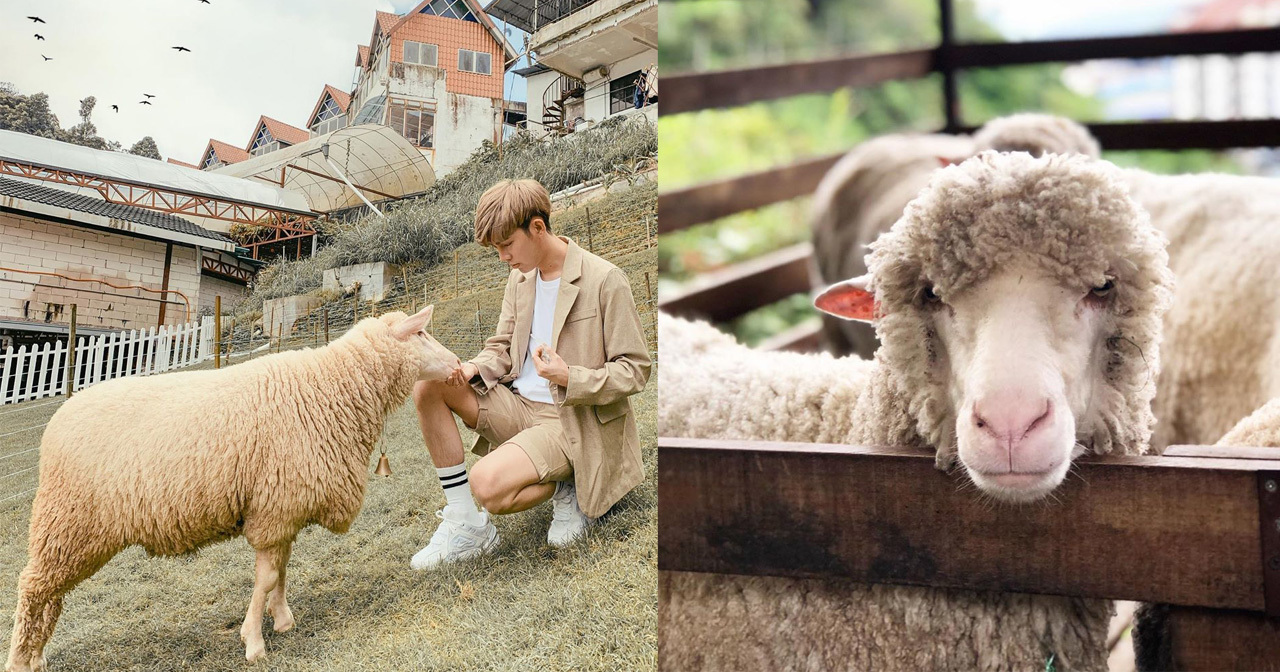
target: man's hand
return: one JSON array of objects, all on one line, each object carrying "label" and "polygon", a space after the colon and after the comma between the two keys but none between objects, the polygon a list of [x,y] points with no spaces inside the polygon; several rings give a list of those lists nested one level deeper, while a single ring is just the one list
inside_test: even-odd
[{"label": "man's hand", "polygon": [[478,368],[473,362],[463,362],[460,367],[454,370],[446,381],[447,385],[455,387],[459,386],[466,385],[471,378],[478,374]]},{"label": "man's hand", "polygon": [[533,360],[539,376],[562,387],[568,388],[569,372],[567,363],[548,345],[543,344],[538,346],[535,351]]}]

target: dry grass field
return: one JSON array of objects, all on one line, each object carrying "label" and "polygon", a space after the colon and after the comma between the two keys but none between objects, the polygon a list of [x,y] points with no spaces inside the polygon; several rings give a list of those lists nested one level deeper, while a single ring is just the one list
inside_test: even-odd
[{"label": "dry grass field", "polygon": [[[289,601],[298,623],[292,631],[276,635],[265,617],[266,659],[248,665],[238,635],[253,585],[253,551],[242,538],[177,558],[149,558],[138,548],[127,550],[71,593],[47,653],[51,670],[291,670],[311,672],[338,670],[636,670],[656,669],[657,550],[656,435],[657,366],[644,393],[635,398],[648,478],[595,525],[586,539],[562,551],[545,544],[551,504],[495,520],[503,540],[496,554],[425,574],[408,569],[409,557],[428,541],[444,498],[422,442],[412,407],[406,404],[388,419],[385,441],[394,474],[385,480],[372,474],[379,453],[370,458],[370,483],[362,512],[348,534],[339,536],[315,526],[299,535],[289,567]],[[0,630],[11,631],[18,575],[27,560],[27,532],[35,475],[25,473],[0,482],[0,520]],[[60,404],[44,400],[0,408],[0,472],[35,463],[35,453],[2,459],[38,445],[39,431],[17,431],[46,422]]]}]

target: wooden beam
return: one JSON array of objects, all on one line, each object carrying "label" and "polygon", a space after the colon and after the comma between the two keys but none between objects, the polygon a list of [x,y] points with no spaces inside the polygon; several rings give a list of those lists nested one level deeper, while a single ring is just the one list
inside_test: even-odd
[{"label": "wooden beam", "polygon": [[812,253],[811,244],[803,243],[770,253],[758,258],[700,276],[692,285],[672,293],[659,293],[659,308],[665,312],[679,315],[703,317],[715,321],[724,321],[798,293],[808,293],[810,286],[808,260]]},{"label": "wooden beam", "polygon": [[1184,55],[1239,54],[1254,52],[1274,52],[1280,49],[1280,28],[1225,31],[1024,42],[958,44],[950,54],[951,62],[957,68],[996,67],[1053,62],[1075,62],[1100,59],[1137,59]]},{"label": "wooden beam", "polygon": [[1143,605],[1133,631],[1135,651],[1138,669],[1162,670],[1171,669],[1186,672],[1228,670],[1257,670],[1280,671],[1280,621],[1253,612],[1234,610],[1215,610],[1191,607],[1171,607],[1167,605]]},{"label": "wooden beam", "polygon": [[837,577],[866,582],[1111,598],[1260,612],[1266,608],[1259,517],[1258,473],[1280,470],[1280,460],[1155,457],[1097,457],[1082,461],[1049,501],[1033,505],[994,505],[963,485],[963,477],[936,471],[932,453],[907,449],[659,438],[659,568],[666,570],[802,577]]},{"label": "wooden beam", "polygon": [[808,93],[828,92],[847,86],[862,87],[894,80],[917,79],[942,70],[1004,66],[1054,62],[1074,62],[1096,59],[1131,59],[1184,55],[1229,54],[1277,51],[1280,46],[1280,27],[1212,32],[1023,42],[958,44],[929,49],[877,54],[858,54],[819,60],[758,67],[673,75],[663,78],[663,114],[671,114],[733,106]]},{"label": "wooden beam", "polygon": [[662,115],[707,109],[727,107],[809,93],[828,92],[844,87],[868,86],[892,80],[921,78],[933,71],[934,49],[884,54],[863,54],[779,65],[667,76],[662,79]]},{"label": "wooden beam", "polygon": [[845,153],[841,152],[798,162],[759,172],[705,183],[686,188],[660,193],[658,201],[658,234],[671,232],[738,213],[810,194],[825,174]]}]

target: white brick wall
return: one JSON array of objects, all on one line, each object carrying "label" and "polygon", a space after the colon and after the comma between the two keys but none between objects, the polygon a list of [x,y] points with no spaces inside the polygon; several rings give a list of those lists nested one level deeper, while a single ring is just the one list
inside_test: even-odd
[{"label": "white brick wall", "polygon": [[[60,273],[71,277],[104,280],[120,285],[140,285],[159,290],[162,285],[166,244],[83,227],[48,222],[0,212],[0,266],[44,273]],[[92,327],[116,329],[140,329],[156,326],[158,317],[160,295],[135,289],[118,289],[96,282],[73,282],[54,276],[0,271],[0,318],[21,319],[65,323],[69,318],[69,304],[77,303],[78,323]],[[200,277],[195,248],[174,244],[169,288],[185,293],[192,303],[190,319],[195,320],[200,286]],[[166,309],[166,324],[177,324],[188,320],[180,298],[170,294],[172,301]]]}]

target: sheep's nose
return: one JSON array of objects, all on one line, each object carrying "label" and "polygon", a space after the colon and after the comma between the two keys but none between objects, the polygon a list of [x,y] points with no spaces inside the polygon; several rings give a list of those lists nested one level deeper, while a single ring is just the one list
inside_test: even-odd
[{"label": "sheep's nose", "polygon": [[994,437],[1012,450],[1026,437],[1049,423],[1053,412],[1052,404],[1046,396],[1028,395],[1018,392],[1003,392],[985,396],[973,405],[972,421],[977,429]]}]

